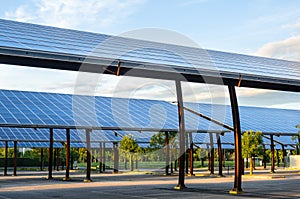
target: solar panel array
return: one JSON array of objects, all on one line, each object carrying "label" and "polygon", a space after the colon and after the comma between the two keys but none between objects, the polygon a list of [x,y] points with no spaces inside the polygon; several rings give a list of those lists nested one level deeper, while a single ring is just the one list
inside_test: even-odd
[{"label": "solar panel array", "polygon": [[[19,142],[18,140],[17,145],[17,147],[24,148],[49,148],[49,142]],[[63,148],[63,145],[61,143],[55,142],[53,144],[53,148]],[[8,147],[11,148],[15,147],[14,146],[14,142],[10,141],[8,143]],[[4,148],[5,146],[5,142],[0,142],[0,148]]]},{"label": "solar panel array", "polygon": [[[153,100],[113,98],[94,96],[93,97],[63,94],[19,91],[4,90],[0,90],[0,123],[5,124],[40,124],[73,126],[77,124],[116,127],[158,128],[163,129],[178,129],[177,105],[163,101]],[[248,107],[240,106],[242,132],[248,130],[279,133],[282,132],[297,133],[298,129],[294,127],[299,123],[300,115],[300,111],[296,110],[272,109],[268,108]],[[19,141],[49,141],[49,129],[9,128],[2,127],[0,130],[0,140]],[[232,126],[231,109],[229,105],[213,105],[207,104],[185,103],[184,105],[194,110]],[[91,135],[91,142],[107,142],[120,141],[125,134],[132,134],[141,143],[145,143],[149,141],[154,132],[114,131],[110,130],[106,131],[94,130]],[[192,113],[185,111],[186,130],[198,129],[218,131],[227,130]],[[85,142],[86,131],[79,129],[71,129],[71,142]],[[54,141],[59,142],[66,142],[66,130],[62,129],[54,129]],[[209,134],[205,133],[193,133],[194,141],[198,143],[209,143]],[[221,136],[222,142],[228,144],[234,142],[232,133],[226,133],[225,136]],[[286,144],[295,143],[287,136],[280,136],[279,140]],[[79,108],[74,106],[76,100],[80,104]],[[74,118],[76,110],[78,115]],[[214,136],[214,141],[216,144],[216,139]]]},{"label": "solar panel array", "polygon": [[281,80],[287,83],[299,85],[300,73],[300,63],[296,62],[251,56],[200,49],[196,48],[174,45],[124,38],[73,30],[63,29],[51,27],[18,22],[0,19],[0,41],[1,49],[6,49],[23,50],[46,53],[50,56],[57,54],[69,56],[65,59],[74,60],[74,56],[84,57],[91,54],[98,58],[117,60],[131,61],[139,63],[149,63],[161,66],[160,68],[146,68],[148,69],[178,72],[184,69],[197,69],[204,73],[212,71],[228,77],[236,78],[241,75],[250,80],[260,78],[264,78],[268,81],[274,81]]}]

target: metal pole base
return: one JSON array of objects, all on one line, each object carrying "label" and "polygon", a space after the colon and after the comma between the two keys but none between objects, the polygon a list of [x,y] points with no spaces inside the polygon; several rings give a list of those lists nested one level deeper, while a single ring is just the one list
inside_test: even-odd
[{"label": "metal pole base", "polygon": [[235,195],[241,194],[245,193],[241,190],[238,190],[235,188],[231,190],[230,189],[229,194]]},{"label": "metal pole base", "polygon": [[88,183],[93,181],[90,179],[84,179],[83,182]]},{"label": "metal pole base", "polygon": [[47,180],[53,180],[53,177],[51,177],[47,176],[46,179]]},{"label": "metal pole base", "polygon": [[184,185],[178,185],[173,188],[176,190],[181,190],[186,189],[188,188]]},{"label": "metal pole base", "polygon": [[72,179],[69,177],[65,177],[64,176],[63,181],[70,181]]}]

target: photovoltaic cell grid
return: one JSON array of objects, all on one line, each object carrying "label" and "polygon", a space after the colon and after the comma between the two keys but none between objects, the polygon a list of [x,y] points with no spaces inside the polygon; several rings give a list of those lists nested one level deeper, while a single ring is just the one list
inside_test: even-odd
[{"label": "photovoltaic cell grid", "polygon": [[221,75],[233,75],[238,78],[238,75],[249,76],[253,78],[262,77],[275,80],[278,79],[285,80],[289,79],[299,83],[300,75],[300,63],[296,62],[251,56],[207,50],[196,48],[145,41],[92,33],[80,31],[63,29],[11,21],[0,19],[0,45],[5,48],[21,49],[38,52],[47,52],[53,54],[88,56],[93,50],[93,55],[99,58],[127,60],[136,62],[157,64],[163,66],[160,70],[164,70],[168,71],[194,67],[202,71],[209,71],[220,72]]},{"label": "photovoltaic cell grid", "polygon": [[[239,108],[241,124],[242,131],[252,130],[257,131],[280,133],[280,132],[297,133],[299,129],[295,127],[300,123],[300,110],[281,109],[269,108],[253,107],[241,106]],[[197,111],[215,119],[224,119],[222,120],[218,120],[230,126],[232,126],[231,106],[227,105],[221,105],[201,104],[197,104],[198,108],[195,110],[195,104],[189,103],[185,103],[185,106],[188,107],[192,104],[195,111]],[[219,110],[221,110],[221,113],[213,113]]]},{"label": "photovoltaic cell grid", "polygon": [[[96,119],[96,126],[126,127],[151,128],[162,128],[177,129],[178,124],[177,111],[176,105],[163,101],[152,100],[130,99],[100,97],[76,96],[75,97],[81,105],[79,113],[84,118],[83,125],[93,124]],[[74,96],[65,94],[29,92],[4,90],[0,90],[0,123],[25,124],[37,124],[74,125],[79,123],[74,121],[74,108],[72,102],[74,102]],[[297,133],[298,129],[294,127],[298,124],[300,116],[300,111],[294,110],[275,109],[251,107],[246,107],[240,106],[242,132],[248,130],[279,133],[282,132]],[[39,141],[49,141],[49,129],[0,128],[0,140]],[[214,105],[206,104],[184,103],[185,106],[213,118],[232,126],[231,111],[230,105]],[[91,133],[91,141],[120,141],[125,134],[133,134],[136,138],[138,142],[148,142],[153,133],[145,132],[100,131],[96,130]],[[198,116],[187,111],[185,111],[186,130],[195,129],[220,131],[225,129]],[[85,142],[85,130],[71,130],[71,141],[76,142]],[[54,140],[64,142],[66,138],[65,130],[59,129],[54,129]],[[209,138],[208,134],[195,133],[193,136],[195,141],[201,143],[207,142]],[[225,136],[221,136],[223,143],[233,143],[233,133],[226,133]],[[287,136],[282,136],[277,140],[282,140],[286,144],[295,143]],[[89,112],[88,116],[94,114],[94,118],[86,118],[85,112]],[[89,110],[97,110],[91,114]],[[213,142],[217,143],[215,137]],[[92,123],[88,122],[93,119]]]},{"label": "photovoltaic cell grid", "polygon": [[[49,148],[49,142],[17,142],[17,147],[24,148]],[[55,142],[53,144],[54,149],[55,148],[63,148],[63,145],[61,143]],[[14,146],[14,142],[10,141],[8,143],[8,147],[11,148],[15,147]],[[1,142],[0,140],[0,148],[4,148],[5,146],[5,142]]]},{"label": "photovoltaic cell grid", "polygon": [[[277,133],[296,133],[300,130],[296,127],[300,122],[300,110],[278,109],[270,108],[252,107],[240,106],[239,108],[241,124],[241,128],[242,132],[249,130],[267,132],[276,134]],[[185,103],[185,106],[190,108],[209,117],[216,119],[232,127],[232,122],[231,107],[227,105],[196,104],[192,103]],[[209,143],[209,134],[194,134],[194,141],[200,143],[208,141]],[[285,144],[295,144],[295,141],[291,140],[291,136],[279,136],[281,137],[274,136],[274,140],[277,140]],[[234,143],[234,138],[233,133],[225,133],[225,135],[221,137],[222,142],[229,143]],[[207,128],[210,129],[214,128],[215,129],[221,127],[212,127],[216,125],[209,122]],[[264,139],[265,143],[269,143],[269,139]],[[216,143],[216,140],[214,136],[214,143]]]}]

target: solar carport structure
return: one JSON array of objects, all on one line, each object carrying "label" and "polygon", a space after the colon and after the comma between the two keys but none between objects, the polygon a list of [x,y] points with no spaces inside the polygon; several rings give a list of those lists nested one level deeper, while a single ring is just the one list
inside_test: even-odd
[{"label": "solar carport structure", "polygon": [[[99,73],[170,80],[174,80],[176,85],[178,112],[178,124],[180,148],[180,154],[184,154],[185,142],[185,121],[181,85],[181,81],[187,81],[201,83],[224,85],[228,86],[231,105],[235,147],[235,175],[232,193],[238,193],[242,191],[241,182],[242,167],[241,148],[241,131],[239,111],[235,89],[235,86],[299,92],[300,78],[300,63],[288,61],[264,58],[206,50],[195,48],[157,43],[83,32],[36,25],[4,20],[0,20],[0,63],[53,69],[79,71],[95,73]],[[27,124],[17,125],[13,123],[5,123],[0,126],[13,127],[41,127],[53,129],[59,127],[54,124]],[[184,155],[180,159],[179,179],[176,187],[180,189],[185,187],[184,180]],[[88,136],[92,129],[109,130],[100,126],[80,126],[75,127],[85,129]],[[70,129],[70,125],[59,128]],[[123,130],[120,125],[116,129]],[[95,121],[91,120],[87,124]]]},{"label": "solar carport structure", "polygon": [[[11,123],[22,125],[27,124],[44,124],[42,125],[72,126],[76,124],[73,118],[74,112],[72,105],[72,99],[75,95],[36,92],[4,90],[0,90],[0,124]],[[116,122],[122,119],[122,126],[128,126],[135,125],[131,128],[138,128],[149,131],[154,128],[163,131],[168,129],[171,131],[177,131],[176,127],[178,122],[176,105],[165,101],[138,99],[115,98],[94,96],[94,105],[97,111],[96,115],[99,123],[107,128],[114,128],[118,125]],[[219,135],[223,133],[222,140],[222,148],[233,148],[233,134],[225,131],[231,130],[230,124],[232,124],[231,110],[230,106],[226,105],[185,103],[185,115],[186,119],[185,124],[189,140],[188,148],[192,148],[194,143],[203,148],[209,146],[211,151],[215,147],[214,144],[219,148]],[[241,122],[241,129],[244,131],[251,129],[265,133],[265,138],[269,139],[269,135],[283,134],[288,136],[282,136],[274,139],[277,147],[289,147],[296,144],[291,139],[291,135],[297,135],[297,130],[295,126],[300,115],[300,111],[252,107],[248,107],[240,106]],[[0,128],[0,140],[14,144],[18,141],[18,146],[23,147],[49,147],[49,131],[44,128],[39,128],[34,128],[12,128],[4,127]],[[153,132],[145,132],[113,130],[94,130],[90,138],[92,148],[101,148],[105,142],[107,148],[110,143],[110,148],[122,139],[125,134],[132,134],[140,145],[148,145]],[[84,130],[80,129],[70,129],[70,147],[86,147],[86,134]],[[53,130],[54,147],[64,147],[61,143],[65,143],[68,139],[64,130],[60,129]],[[225,113],[222,125],[214,123],[206,118],[213,118],[212,110],[216,110],[220,115],[225,108]],[[75,96],[81,98],[81,103],[82,107],[90,107],[90,101],[85,99],[89,96]],[[265,142],[267,147],[275,145],[266,139]],[[211,164],[210,172],[214,173],[214,165]],[[201,113],[206,117],[199,117],[196,113]],[[189,171],[192,176],[193,173],[193,166]],[[114,107],[113,102],[119,106]],[[210,131],[199,129],[211,129]],[[211,163],[214,157],[211,155]],[[169,165],[168,159],[165,165]],[[222,170],[218,172],[222,176]],[[191,156],[194,152],[190,150]],[[100,163],[100,173],[102,167]],[[117,166],[113,166],[116,171]],[[191,161],[190,166],[194,165]],[[168,173],[168,167],[165,172]]]}]

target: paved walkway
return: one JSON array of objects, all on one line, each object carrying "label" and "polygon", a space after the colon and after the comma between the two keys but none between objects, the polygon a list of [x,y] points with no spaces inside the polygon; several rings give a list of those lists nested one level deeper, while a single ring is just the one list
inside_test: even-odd
[{"label": "paved walkway", "polygon": [[70,198],[74,199],[79,198],[104,198],[145,199],[156,198],[160,199],[171,198],[247,198],[300,198],[300,175],[295,170],[294,172],[281,170],[274,174],[269,174],[265,171],[257,171],[255,175],[251,177],[247,175],[243,177],[243,184],[244,194],[238,195],[231,195],[227,193],[233,187],[233,179],[231,174],[221,178],[214,176],[200,176],[186,177],[186,183],[187,189],[179,191],[172,189],[177,183],[177,176],[165,176],[145,174],[138,173],[134,174],[92,174],[93,183],[85,183],[81,180],[85,178],[83,173],[71,173],[72,180],[67,182],[61,180],[63,176],[64,172],[54,172],[54,180],[45,180],[46,172],[19,172],[19,176],[0,176],[0,199],[19,198],[28,198],[32,199],[39,198]]}]

